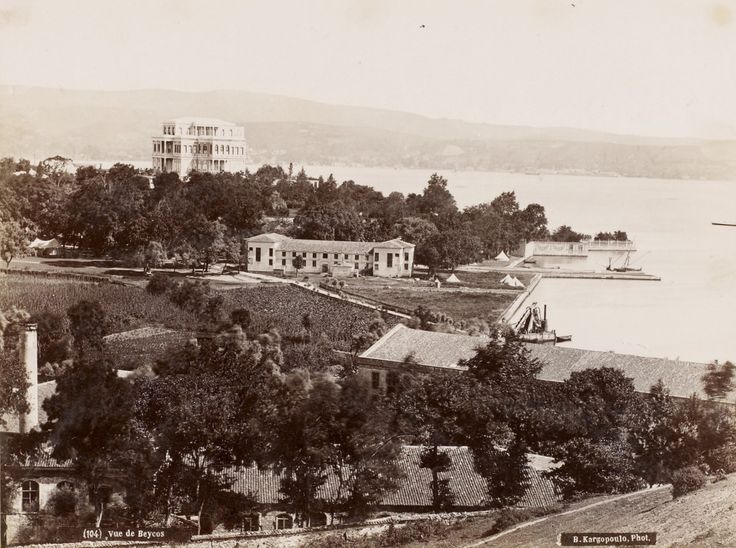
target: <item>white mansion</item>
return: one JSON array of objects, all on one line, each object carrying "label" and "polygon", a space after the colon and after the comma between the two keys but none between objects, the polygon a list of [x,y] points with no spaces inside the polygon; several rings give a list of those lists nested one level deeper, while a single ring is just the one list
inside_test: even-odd
[{"label": "white mansion", "polygon": [[396,239],[380,242],[364,242],[321,240],[295,239],[276,233],[259,234],[247,239],[248,251],[248,270],[258,272],[295,273],[293,261],[297,256],[301,256],[303,265],[299,271],[306,273],[328,273],[334,276],[349,276],[360,273],[381,277],[411,277],[413,271],[414,253],[415,245]]},{"label": "white mansion", "polygon": [[196,171],[216,173],[225,171],[232,172],[245,171],[246,145],[244,134],[244,128],[222,120],[207,118],[184,117],[162,122],[162,134],[152,137],[152,167],[157,172],[174,172],[184,176],[191,171]]}]

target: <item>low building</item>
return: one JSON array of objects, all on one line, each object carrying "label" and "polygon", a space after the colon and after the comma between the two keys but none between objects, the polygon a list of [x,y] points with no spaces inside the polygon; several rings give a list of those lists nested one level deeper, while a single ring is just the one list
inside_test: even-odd
[{"label": "low building", "polygon": [[[291,529],[300,526],[314,527],[340,524],[344,516],[336,507],[334,512],[330,505],[339,491],[340,480],[334,472],[328,472],[326,480],[317,491],[317,504],[309,516],[299,516],[292,507],[284,502],[281,487],[285,477],[271,468],[260,468],[254,465],[227,468],[219,471],[219,477],[232,492],[244,495],[251,500],[243,510],[245,514],[240,529],[247,531],[265,531]],[[76,479],[74,467],[71,462],[58,462],[46,455],[40,455],[19,465],[6,466],[7,470],[16,481],[17,488],[11,497],[11,507],[8,516],[9,541],[13,542],[21,526],[33,523],[46,506],[52,494],[58,489],[82,489],[83,485]],[[423,446],[402,446],[398,461],[402,476],[397,480],[397,490],[384,493],[375,510],[400,514],[432,512],[432,471],[420,465]],[[489,508],[494,503],[489,494],[487,481],[475,470],[472,453],[466,446],[443,446],[438,449],[449,457],[450,463],[448,470],[439,473],[439,480],[446,480],[454,501],[452,511],[475,511]],[[557,466],[550,457],[529,454],[524,474],[525,491],[515,508],[541,508],[553,506],[562,499],[552,483],[543,473]]]},{"label": "low building", "polygon": [[155,172],[172,172],[182,175],[194,171],[214,173],[246,171],[246,144],[243,127],[224,121],[212,118],[183,117],[162,122],[162,133],[152,137],[152,166]]},{"label": "low building", "polygon": [[27,246],[36,256],[51,257],[55,257],[60,256],[63,250],[62,244],[55,238],[48,240],[43,240],[36,238]]},{"label": "low building", "polygon": [[[551,345],[525,344],[532,358],[538,359],[544,366],[536,378],[543,382],[562,383],[573,373],[592,368],[612,367],[622,370],[624,375],[632,379],[636,391],[645,394],[661,379],[673,398],[684,400],[690,398],[693,394],[702,399],[708,399],[702,387],[702,377],[708,371],[707,364],[692,362],[579,349]],[[491,340],[486,337],[433,332],[409,328],[399,323],[355,359],[361,374],[368,379],[376,390],[386,390],[389,371],[413,371],[421,373],[466,371],[460,362],[474,357],[479,349]],[[733,403],[736,398],[736,389],[723,399],[723,403]],[[410,354],[413,358],[409,364],[406,359]]]},{"label": "low building", "polygon": [[248,251],[248,270],[256,272],[281,273],[296,273],[293,261],[297,256],[301,256],[303,265],[298,271],[311,274],[326,273],[339,276],[347,276],[359,273],[382,277],[411,277],[413,272],[414,252],[415,245],[396,239],[380,242],[366,242],[295,239],[276,233],[259,234],[247,239]]},{"label": "low building", "polygon": [[[298,525],[298,517],[289,506],[282,502],[281,486],[284,476],[270,469],[253,466],[232,468],[221,471],[221,476],[233,492],[252,497],[252,512],[244,519],[243,530],[260,530],[289,529]],[[402,446],[398,461],[402,474],[396,490],[384,493],[376,510],[400,514],[428,512],[432,511],[432,470],[420,466],[422,446]],[[470,511],[488,508],[493,502],[489,494],[486,480],[475,470],[472,453],[466,446],[445,446],[438,449],[450,458],[450,465],[447,471],[439,473],[439,480],[448,480],[448,487],[454,497],[453,511]],[[525,472],[525,492],[517,504],[516,508],[539,508],[552,506],[562,499],[553,484],[543,473],[557,466],[550,457],[528,454]],[[338,491],[339,480],[336,474],[328,472],[326,480],[317,491],[320,510],[309,515],[309,526],[339,524],[341,517],[339,513],[333,517],[330,507],[330,502]]]}]

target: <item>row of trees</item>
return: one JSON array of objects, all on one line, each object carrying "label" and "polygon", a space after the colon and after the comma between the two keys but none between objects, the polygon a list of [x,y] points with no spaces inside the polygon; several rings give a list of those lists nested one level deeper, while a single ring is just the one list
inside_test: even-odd
[{"label": "row of trees", "polygon": [[[125,379],[116,374],[114,362],[102,352],[102,311],[97,303],[82,302],[68,310],[72,358],[57,379],[57,392],[44,406],[48,416],[43,435],[57,459],[71,459],[84,482],[99,525],[116,484],[125,493],[124,518],[134,523],[167,522],[174,512],[199,513],[201,526],[208,516],[230,525],[256,506],[248,494],[231,492],[228,469],[257,462],[283,473],[282,496],[306,523],[315,511],[363,516],[401,479],[399,461],[401,443],[422,444],[421,464],[432,472],[431,488],[435,510],[453,508],[453,494],[443,476],[450,463],[443,445],[467,445],[473,453],[476,470],[487,480],[489,504],[501,506],[517,503],[526,488],[526,454],[531,451],[554,456],[561,465],[549,475],[568,499],[584,494],[622,492],[670,479],[675,472],[692,467],[725,472],[736,471],[736,422],[732,408],[698,399],[675,402],[661,383],[651,388],[651,396],[640,395],[619,369],[604,368],[579,371],[555,388],[534,380],[542,367],[513,335],[499,332],[466,363],[467,372],[429,375],[391,373],[385,394],[378,394],[348,367],[326,368],[320,357],[312,362],[306,352],[294,357],[283,351],[278,332],[246,336],[249,314],[239,310],[207,336],[174,349],[152,369]],[[703,383],[707,394],[716,400],[732,390],[733,365],[712,366]],[[27,316],[15,311],[7,315],[4,345],[11,350],[14,327]],[[0,390],[5,394],[23,394],[23,378],[2,376]],[[23,398],[17,397],[6,410],[21,410]],[[379,336],[382,329],[378,321],[365,338]],[[320,491],[331,476],[338,489]],[[44,335],[50,342],[64,338]]]},{"label": "row of trees", "polygon": [[[191,173],[184,182],[174,173],[156,175],[152,183],[131,165],[117,164],[106,171],[82,166],[73,176],[62,170],[40,169],[34,174],[16,171],[22,162],[0,160],[0,251],[7,262],[24,247],[18,241],[24,237],[58,238],[65,244],[74,245],[98,255],[113,254],[147,269],[158,265],[168,257],[187,264],[207,265],[217,258],[238,264],[244,260],[244,238],[262,231],[282,231],[299,238],[365,241],[382,241],[398,237],[417,245],[417,261],[433,268],[449,268],[515,248],[521,241],[550,238],[568,242],[585,237],[564,226],[549,233],[544,207],[535,203],[521,209],[513,192],[505,192],[489,202],[459,210],[443,176],[432,174],[422,194],[393,192],[386,196],[370,187],[347,181],[340,184],[332,177],[312,179],[302,170],[296,174],[280,167],[264,166],[253,173]],[[278,220],[293,213],[293,224]]]}]

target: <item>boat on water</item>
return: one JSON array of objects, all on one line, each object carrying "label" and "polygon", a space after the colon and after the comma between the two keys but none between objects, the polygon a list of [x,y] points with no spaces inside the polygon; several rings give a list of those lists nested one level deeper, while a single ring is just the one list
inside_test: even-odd
[{"label": "boat on water", "polygon": [[526,258],[523,261],[523,263],[528,264],[536,264],[537,260],[533,257],[531,256]]},{"label": "boat on water", "polygon": [[541,314],[536,302],[527,307],[521,317],[513,327],[514,331],[520,340],[524,342],[538,344],[555,344],[559,342],[568,342],[572,340],[572,335],[557,335],[556,331],[548,329],[546,309],[546,304],[544,307],[544,314]]},{"label": "boat on water", "polygon": [[736,227],[736,223],[731,223],[715,222],[710,223],[715,226],[721,226]]},{"label": "boat on water", "polygon": [[617,267],[612,266],[612,262],[609,257],[609,263],[606,269],[607,271],[618,272],[622,273],[625,272],[641,272],[642,267],[630,267],[630,252],[627,252],[626,257],[622,265]]}]

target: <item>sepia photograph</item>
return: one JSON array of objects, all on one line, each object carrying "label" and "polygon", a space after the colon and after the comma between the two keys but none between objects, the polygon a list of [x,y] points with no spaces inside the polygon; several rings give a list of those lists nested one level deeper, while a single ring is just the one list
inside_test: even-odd
[{"label": "sepia photograph", "polygon": [[560,546],[736,547],[736,0],[0,0],[0,548],[550,548]]}]

